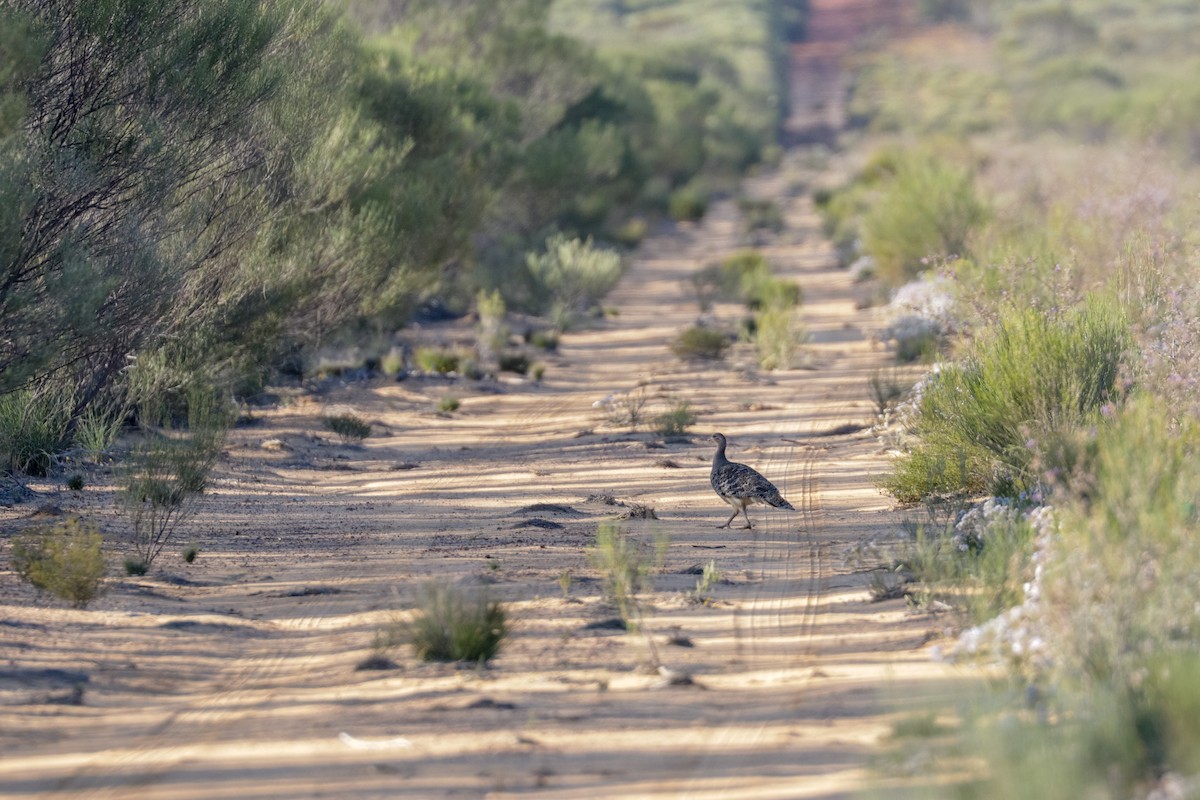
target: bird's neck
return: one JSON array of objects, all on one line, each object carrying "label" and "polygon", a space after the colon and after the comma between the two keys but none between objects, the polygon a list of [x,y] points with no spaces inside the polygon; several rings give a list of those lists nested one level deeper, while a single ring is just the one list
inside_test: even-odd
[{"label": "bird's neck", "polygon": [[716,468],[726,463],[728,463],[725,452],[726,447],[725,443],[719,443],[713,459],[713,467]]}]

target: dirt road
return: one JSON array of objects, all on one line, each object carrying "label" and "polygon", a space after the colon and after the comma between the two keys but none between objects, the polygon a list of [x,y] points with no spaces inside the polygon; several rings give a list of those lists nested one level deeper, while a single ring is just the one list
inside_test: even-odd
[{"label": "dirt road", "polygon": [[[796,149],[779,170],[747,182],[747,193],[779,200],[788,227],[761,247],[780,274],[802,284],[809,369],[768,372],[758,369],[751,345],[739,345],[723,364],[684,363],[671,356],[668,343],[700,314],[687,279],[699,266],[743,246],[742,222],[732,201],[720,202],[699,226],[666,229],[648,238],[608,303],[620,313],[589,330],[566,334],[539,384],[377,380],[327,388],[257,414],[255,424],[235,431],[204,512],[182,537],[202,553],[190,566],[169,552],[151,577],[126,580],[87,611],[39,608],[9,573],[0,592],[0,796],[49,798],[498,797],[536,792],[548,797],[830,798],[847,796],[867,778],[866,761],[903,706],[947,681],[923,651],[934,622],[906,614],[902,600],[870,604],[864,576],[844,563],[849,549],[893,530],[900,519],[872,482],[888,465],[866,424],[873,420],[866,380],[889,356],[873,339],[879,322],[855,306],[854,287],[823,240],[805,188],[819,176],[819,159]],[[419,663],[401,647],[393,670],[360,671],[378,627],[406,610],[429,581],[482,586],[508,602],[514,625],[513,639],[488,670]],[[603,498],[652,506],[659,519],[623,522],[635,537],[669,542],[645,605],[645,637],[603,627],[613,615],[586,554],[599,524],[627,509]],[[717,530],[729,512],[708,488],[711,431],[730,436],[730,457],[750,463],[776,482],[797,513],[752,507],[753,532]],[[645,393],[650,414],[685,399],[700,416],[689,440],[664,444],[650,432],[613,425],[594,402],[630,391]],[[111,478],[98,471],[83,494],[60,491],[53,499],[66,510],[94,511],[113,532]],[[374,432],[361,446],[342,445],[320,426],[321,415],[349,409],[372,421]],[[830,18],[850,7],[888,11],[890,3],[813,2],[813,31],[842,30]],[[693,602],[698,569],[711,559],[722,576],[704,604]],[[641,667],[655,660],[692,681],[676,686]],[[448,393],[462,400],[458,412],[439,414],[435,404]],[[743,309],[718,304],[715,318],[734,325]],[[421,335],[449,340],[468,331],[434,326]],[[28,513],[27,507],[2,511],[8,524]]]}]

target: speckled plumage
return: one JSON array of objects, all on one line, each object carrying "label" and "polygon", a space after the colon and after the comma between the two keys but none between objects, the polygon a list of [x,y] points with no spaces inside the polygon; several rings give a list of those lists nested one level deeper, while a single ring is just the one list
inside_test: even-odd
[{"label": "speckled plumage", "polygon": [[712,438],[717,444],[709,480],[714,490],[722,499],[733,507],[733,514],[720,528],[728,527],[740,512],[746,517],[746,529],[753,528],[745,508],[750,504],[756,502],[787,510],[795,510],[772,483],[751,467],[728,460],[725,453],[727,441],[723,434],[715,433]]}]

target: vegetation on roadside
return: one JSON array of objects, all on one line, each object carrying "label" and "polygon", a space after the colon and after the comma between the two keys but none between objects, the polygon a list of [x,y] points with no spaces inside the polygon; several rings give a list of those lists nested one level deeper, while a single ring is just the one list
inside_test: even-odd
[{"label": "vegetation on roadside", "polygon": [[13,539],[11,560],[13,571],[24,581],[69,603],[73,608],[82,609],[103,592],[108,565],[101,549],[103,540],[95,523],[73,516],[60,523],[32,528]]},{"label": "vegetation on roadside", "polygon": [[430,585],[423,588],[412,619],[388,625],[376,642],[376,649],[382,650],[402,642],[411,645],[417,658],[426,661],[460,661],[484,665],[498,654],[510,631],[506,612],[503,604],[483,591],[471,592],[452,585]]},{"label": "vegetation on roadside", "polygon": [[[1194,553],[1198,411],[1193,236],[1200,172],[1194,140],[1195,104],[1164,101],[1166,86],[1182,87],[1196,57],[1187,43],[1200,29],[1200,9],[1156,2],[1134,5],[1098,0],[1059,4],[957,0],[920,4],[928,19],[951,23],[866,59],[853,88],[850,111],[876,150],[851,181],[815,197],[845,261],[897,288],[917,277],[939,280],[951,298],[921,324],[894,325],[896,331],[929,331],[941,364],[887,415],[901,432],[895,471],[883,484],[900,499],[938,512],[910,528],[888,554],[902,591],[916,604],[959,611],[962,635],[939,646],[948,659],[984,658],[1008,665],[1015,691],[981,700],[962,727],[940,730],[936,742],[917,744],[935,767],[960,774],[964,756],[984,768],[969,779],[942,780],[932,797],[1150,797],[1195,791],[1197,665],[1200,637],[1193,587],[1199,568]],[[893,402],[894,393],[881,380],[873,390],[881,411]]]}]

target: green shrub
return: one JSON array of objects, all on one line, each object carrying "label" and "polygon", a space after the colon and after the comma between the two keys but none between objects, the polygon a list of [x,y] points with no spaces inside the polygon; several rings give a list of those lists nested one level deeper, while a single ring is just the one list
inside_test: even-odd
[{"label": "green shrub", "polygon": [[[1132,341],[1124,313],[1113,303],[1092,297],[1082,308],[1051,316],[1038,309],[1007,309],[995,326],[982,332],[965,362],[943,369],[924,390],[913,430],[919,442],[897,462],[895,472],[884,484],[902,502],[913,502],[933,494],[964,492],[1012,496],[1033,487],[1039,480],[1032,466],[1058,452],[1073,432],[1090,427],[1103,404],[1117,399],[1117,374]],[[1050,470],[1063,464],[1043,463]]]},{"label": "green shrub", "polygon": [[799,304],[801,300],[801,289],[796,283],[778,279],[774,276],[769,261],[756,250],[745,250],[730,256],[720,264],[721,275],[719,284],[724,295],[737,297],[750,308],[785,307],[790,308]]},{"label": "green shrub", "polygon": [[1049,629],[1055,645],[1055,657],[1065,680],[1082,682],[1082,688],[1106,682],[1119,686],[1135,684],[1146,654],[1164,653],[1183,648],[1200,651],[1200,611],[1194,602],[1200,595],[1200,556],[1195,545],[1200,529],[1197,501],[1200,495],[1200,425],[1186,418],[1172,422],[1173,410],[1154,398],[1139,395],[1099,426],[1096,438],[1070,482],[1076,499],[1058,514],[1058,536],[1051,545],[1044,591]]},{"label": "green shrub", "polygon": [[64,450],[71,403],[50,394],[39,394],[31,390],[20,390],[0,395],[0,456],[2,468],[10,472],[19,472],[38,477],[47,476],[56,455]]},{"label": "green shrub", "polygon": [[892,410],[908,392],[908,389],[893,368],[889,373],[885,374],[882,370],[875,370],[868,380],[868,385],[870,396],[875,405],[877,414],[882,417]]},{"label": "green shrub", "polygon": [[529,374],[535,382],[541,382],[545,374],[546,366],[541,363],[536,363],[531,366]]},{"label": "green shrub", "polygon": [[83,474],[76,473],[71,475],[67,480],[66,484],[68,489],[77,492],[82,491],[85,485]]},{"label": "green shrub", "polygon": [[683,330],[670,347],[672,351],[679,358],[689,360],[721,360],[730,345],[729,337],[725,333],[702,326],[696,325]]},{"label": "green shrub", "polygon": [[198,547],[193,545],[184,549],[181,556],[185,563],[194,563],[200,551]]},{"label": "green shrub", "polygon": [[737,203],[739,209],[742,213],[744,228],[747,233],[752,233],[759,230],[767,230],[778,233],[784,228],[784,222],[782,214],[776,202],[770,199],[740,198]]},{"label": "green shrub", "polygon": [[143,576],[148,572],[149,566],[143,559],[134,557],[126,557],[123,562],[123,568],[126,574],[130,576]]},{"label": "green shrub", "polygon": [[417,657],[426,661],[463,661],[482,664],[493,658],[499,651],[508,633],[506,613],[501,603],[490,599],[485,592],[469,594],[456,586],[442,584],[425,586],[414,617],[402,626],[402,634],[413,647]]},{"label": "green shrub", "polygon": [[697,188],[689,186],[680,188],[671,192],[668,202],[668,213],[670,217],[678,221],[698,221],[707,213],[708,199],[706,193]]},{"label": "green shrub", "polygon": [[322,418],[323,426],[336,435],[345,443],[360,442],[371,434],[371,425],[360,417],[351,413],[326,416]]},{"label": "green shrub", "polygon": [[68,602],[75,608],[84,608],[102,592],[107,566],[101,550],[102,538],[95,524],[73,516],[57,524],[29,530],[14,539],[12,553],[12,566],[17,575],[40,590],[50,593]]},{"label": "green shrub", "polygon": [[634,631],[639,625],[642,614],[637,595],[650,587],[652,570],[661,563],[665,548],[665,540],[659,540],[654,557],[647,545],[628,534],[621,525],[615,522],[603,522],[598,526],[595,545],[588,549],[588,560],[601,574],[605,596],[616,606],[627,630]]},{"label": "green shrub", "polygon": [[864,249],[875,259],[879,276],[894,287],[905,283],[925,269],[927,258],[966,254],[968,236],[983,222],[987,212],[975,192],[971,172],[929,157],[913,156],[903,160],[894,178],[886,183],[862,221],[862,237]]},{"label": "green shrub", "polygon": [[559,335],[552,331],[547,331],[540,330],[532,332],[529,336],[528,342],[538,348],[547,351],[556,351],[559,344]]},{"label": "green shrub", "polygon": [[459,367],[459,356],[453,351],[443,348],[422,347],[417,349],[415,356],[416,363],[421,370],[427,373],[445,374],[457,371]]},{"label": "green shrub", "polygon": [[450,413],[458,410],[461,404],[457,398],[451,395],[446,395],[439,400],[438,407],[439,412]]},{"label": "green shrub", "polygon": [[696,415],[692,410],[689,402],[685,400],[675,400],[670,403],[668,410],[654,418],[655,430],[660,436],[669,437],[676,437],[683,436],[696,420]]},{"label": "green shrub", "polygon": [[405,368],[405,358],[402,350],[393,348],[380,359],[380,370],[386,375],[390,377],[394,377],[400,374]]},{"label": "green shrub", "polygon": [[755,339],[758,352],[760,366],[765,369],[789,369],[796,366],[799,352],[806,338],[806,334],[790,305],[781,307],[770,307],[760,312],[757,317]]},{"label": "green shrub", "polygon": [[510,331],[504,321],[506,306],[499,290],[494,290],[490,293],[480,290],[477,295],[476,306],[478,317],[476,332],[476,348],[480,361],[486,364],[492,364],[508,342]]},{"label": "green shrub", "polygon": [[500,356],[499,361],[499,369],[502,371],[511,372],[523,375],[527,373],[531,363],[529,357],[521,353],[505,353]]},{"label": "green shrub", "polygon": [[905,525],[906,533],[895,559],[897,569],[920,585],[906,590],[921,603],[937,600],[958,610],[969,622],[982,623],[1021,603],[1025,597],[1024,586],[1032,574],[1030,559],[1033,550],[1034,530],[1018,506],[989,499],[966,514],[942,523],[932,513],[927,523]]},{"label": "green shrub", "polygon": [[[170,540],[181,523],[195,514],[200,497],[207,490],[210,472],[220,454],[231,419],[229,410],[212,391],[195,387],[187,393],[188,431],[168,431],[169,435],[155,434],[137,446],[124,467],[117,499],[120,509],[132,523],[134,554],[148,568]],[[149,406],[144,410],[149,419],[164,419],[166,412],[162,407],[156,412]]]},{"label": "green shrub", "polygon": [[594,246],[592,240],[569,239],[561,233],[547,238],[544,253],[527,253],[526,260],[530,273],[555,304],[569,312],[582,312],[595,305],[617,284],[624,269],[620,253]]},{"label": "green shrub", "polygon": [[91,407],[78,419],[73,442],[83,449],[92,463],[99,463],[105,451],[113,445],[120,431],[124,421],[124,415],[116,410]]}]

